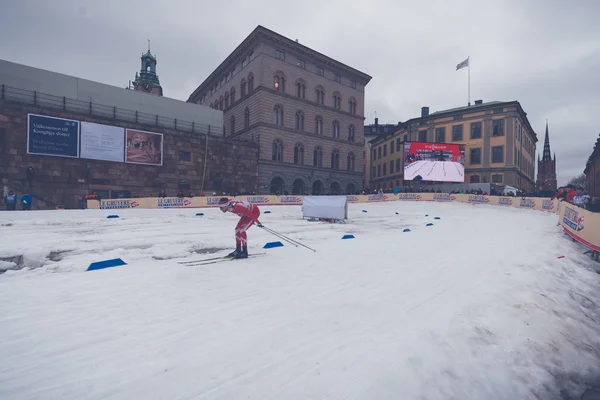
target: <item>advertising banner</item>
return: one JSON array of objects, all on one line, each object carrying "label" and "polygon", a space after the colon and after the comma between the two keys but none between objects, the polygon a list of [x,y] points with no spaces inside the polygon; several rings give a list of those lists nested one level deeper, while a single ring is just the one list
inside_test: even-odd
[{"label": "advertising banner", "polygon": [[464,169],[465,147],[463,144],[452,144],[419,142],[406,142],[404,145],[404,180],[410,181],[415,179],[425,181],[448,182],[464,182]]},{"label": "advertising banner", "polygon": [[163,166],[163,134],[159,133],[150,132],[131,129],[126,129],[126,154],[125,161],[126,163],[150,165]]},{"label": "advertising banner", "polygon": [[27,143],[27,153],[32,154],[75,158],[79,158],[79,121],[34,114],[28,114]]},{"label": "advertising banner", "polygon": [[100,160],[118,162],[124,162],[124,150],[125,144],[124,140],[125,134],[125,129],[120,127],[105,125],[81,121],[81,150],[80,157],[88,159]]},{"label": "advertising banner", "polygon": [[574,205],[564,202],[560,202],[559,209],[559,222],[566,233],[576,240],[593,250],[600,251],[600,213],[593,213]]}]

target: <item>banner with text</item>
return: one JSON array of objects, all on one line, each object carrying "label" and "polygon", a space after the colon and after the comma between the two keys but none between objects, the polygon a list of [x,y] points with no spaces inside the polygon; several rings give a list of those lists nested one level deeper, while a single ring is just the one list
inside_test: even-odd
[{"label": "banner with text", "polygon": [[124,139],[125,133],[125,129],[120,127],[81,121],[81,148],[80,157],[89,159],[120,162],[124,162],[124,148],[125,144]]},{"label": "banner with text", "polygon": [[600,213],[593,213],[574,205],[565,202],[561,202],[559,208],[559,222],[567,234],[587,247],[596,251],[600,251]]},{"label": "banner with text", "polygon": [[28,114],[27,135],[27,153],[30,154],[77,158],[79,157],[79,121],[34,114]]}]

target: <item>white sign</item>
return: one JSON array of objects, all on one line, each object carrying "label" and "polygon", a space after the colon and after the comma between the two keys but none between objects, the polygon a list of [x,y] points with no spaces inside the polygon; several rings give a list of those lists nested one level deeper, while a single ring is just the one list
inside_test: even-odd
[{"label": "white sign", "polygon": [[100,124],[85,122],[81,121],[81,148],[80,157],[90,159],[120,162],[124,162],[125,142],[125,132],[124,128]]},{"label": "white sign", "polygon": [[318,218],[340,220],[347,219],[347,196],[305,196],[303,199],[302,210],[303,214],[303,218]]}]

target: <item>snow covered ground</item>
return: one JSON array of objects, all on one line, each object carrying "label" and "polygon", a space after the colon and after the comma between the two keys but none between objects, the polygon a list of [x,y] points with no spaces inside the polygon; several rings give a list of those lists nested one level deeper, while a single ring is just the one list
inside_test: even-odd
[{"label": "snow covered ground", "polygon": [[415,177],[420,176],[426,181],[464,182],[464,167],[461,163],[449,161],[442,161],[420,160],[422,161],[417,161],[407,166],[404,171],[404,176],[406,180],[413,180]]},{"label": "snow covered ground", "polygon": [[[317,249],[316,253],[292,246],[263,250],[262,244],[277,239],[255,226],[249,232],[250,252],[267,252],[265,257],[201,266],[184,266],[177,261],[206,257],[203,252],[225,253],[231,249],[236,218],[214,209],[42,211],[0,213],[0,258],[4,269],[28,267],[0,275],[0,399],[146,399],[541,399],[578,398],[588,385],[600,381],[600,283],[591,261],[556,227],[557,215],[528,210],[465,204],[392,202],[350,205],[350,221],[342,226],[301,220],[300,206],[260,207],[273,212],[262,216],[263,224]],[[84,272],[91,262],[120,256],[129,265],[97,271]],[[353,233],[356,239],[340,240],[345,233]],[[105,219],[108,214],[119,214],[120,219]]]}]

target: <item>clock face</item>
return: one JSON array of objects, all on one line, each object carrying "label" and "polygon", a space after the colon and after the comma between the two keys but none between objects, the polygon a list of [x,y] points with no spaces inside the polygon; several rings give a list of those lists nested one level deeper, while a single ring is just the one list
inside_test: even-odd
[{"label": "clock face", "polygon": [[152,86],[148,83],[144,83],[142,87],[145,92],[151,92],[152,88]]}]

